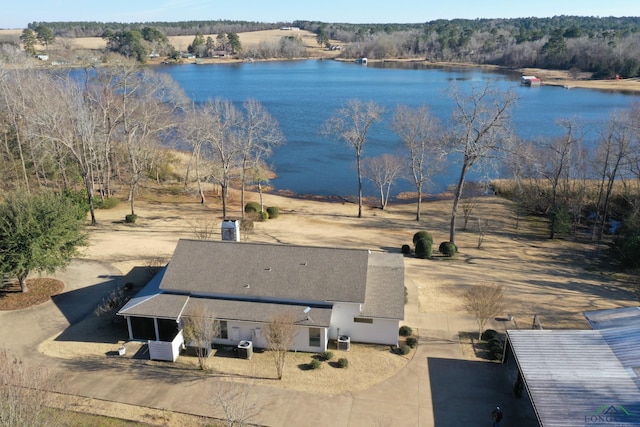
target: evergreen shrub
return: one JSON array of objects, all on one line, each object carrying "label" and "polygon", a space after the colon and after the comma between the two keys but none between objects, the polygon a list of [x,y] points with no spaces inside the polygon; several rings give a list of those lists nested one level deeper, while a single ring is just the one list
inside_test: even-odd
[{"label": "evergreen shrub", "polygon": [[266,211],[271,219],[279,218],[278,217],[280,212],[279,208],[275,206],[271,206],[266,209]]},{"label": "evergreen shrub", "polygon": [[443,255],[447,257],[451,257],[457,253],[458,249],[454,242],[447,241],[443,241],[439,246],[439,252],[443,254]]}]

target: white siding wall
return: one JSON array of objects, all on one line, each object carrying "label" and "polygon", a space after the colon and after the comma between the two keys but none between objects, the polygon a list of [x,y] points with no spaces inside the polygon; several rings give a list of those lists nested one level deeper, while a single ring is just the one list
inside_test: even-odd
[{"label": "white siding wall", "polygon": [[175,362],[179,355],[184,339],[181,330],[176,336],[172,342],[148,340],[148,347],[151,360],[158,360]]},{"label": "white siding wall", "polygon": [[355,323],[353,318],[360,317],[360,305],[353,303],[336,303],[333,307],[331,321],[331,326],[329,334],[329,338],[336,339],[338,334],[349,336],[352,342],[361,342],[392,345],[397,345],[398,338],[399,320],[381,319],[373,319],[373,323]]},{"label": "white siding wall", "polygon": [[[234,321],[227,321],[228,339],[215,339],[213,343],[232,346],[237,346],[240,340],[249,340],[253,342],[253,348],[267,348],[267,342],[264,336],[267,324],[258,323],[250,323]],[[307,327],[300,327],[291,349],[295,351],[314,352],[326,351],[328,338],[327,333],[327,329],[321,328],[320,347],[309,347],[309,332]]]}]

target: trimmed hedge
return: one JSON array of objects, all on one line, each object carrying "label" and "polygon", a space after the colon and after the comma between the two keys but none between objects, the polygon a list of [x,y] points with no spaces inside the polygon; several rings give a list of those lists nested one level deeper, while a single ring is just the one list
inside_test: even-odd
[{"label": "trimmed hedge", "polygon": [[320,368],[322,364],[319,360],[315,359],[312,359],[308,365],[308,368],[312,370],[318,369]]},{"label": "trimmed hedge", "polygon": [[404,325],[399,328],[399,335],[404,337],[408,337],[412,335],[412,328],[406,325]]},{"label": "trimmed hedge", "polygon": [[406,343],[410,348],[414,348],[416,347],[418,342],[417,338],[413,337],[409,337],[406,339]]},{"label": "trimmed hedge", "polygon": [[254,212],[257,213],[261,211],[261,205],[257,202],[249,202],[245,204],[244,211],[246,213],[250,213]]},{"label": "trimmed hedge", "polygon": [[429,241],[433,244],[433,239],[430,233],[426,231],[419,231],[414,234],[413,238],[413,242],[415,246],[420,239],[425,239]]},{"label": "trimmed hedge", "polygon": [[415,255],[419,258],[425,259],[427,258],[431,258],[433,249],[432,248],[432,241],[427,239],[420,239],[416,242],[415,249]]},{"label": "trimmed hedge", "polygon": [[490,340],[498,337],[498,332],[492,329],[487,329],[482,333],[481,338],[481,340],[485,341],[489,341]]},{"label": "trimmed hedge", "polygon": [[406,244],[404,244],[403,246],[402,244],[401,250],[402,254],[408,255],[406,254],[411,254],[411,249],[410,245]]},{"label": "trimmed hedge", "polygon": [[411,352],[411,347],[410,347],[407,345],[401,345],[398,349],[398,353],[402,355],[406,355]]},{"label": "trimmed hedge", "polygon": [[279,218],[278,217],[280,212],[279,208],[275,206],[271,206],[266,209],[266,211],[271,219]]},{"label": "trimmed hedge", "polygon": [[329,351],[325,351],[319,354],[320,360],[325,361],[331,360],[334,356],[333,352]]},{"label": "trimmed hedge", "polygon": [[337,362],[337,366],[340,368],[346,368],[349,366],[349,362],[348,359],[344,358],[339,358]]},{"label": "trimmed hedge", "polygon": [[451,257],[457,253],[458,249],[454,242],[447,241],[443,241],[439,246],[439,252],[443,254],[443,255],[447,257]]}]

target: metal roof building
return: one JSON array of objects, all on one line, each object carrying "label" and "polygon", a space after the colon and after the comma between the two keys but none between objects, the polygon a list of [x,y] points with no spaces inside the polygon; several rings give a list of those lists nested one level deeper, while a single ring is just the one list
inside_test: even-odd
[{"label": "metal roof building", "polygon": [[583,426],[640,426],[640,324],[640,308],[634,307],[617,310],[609,310],[585,314],[591,325],[600,329],[580,331],[572,330],[507,330],[507,339],[540,425],[546,427]]}]

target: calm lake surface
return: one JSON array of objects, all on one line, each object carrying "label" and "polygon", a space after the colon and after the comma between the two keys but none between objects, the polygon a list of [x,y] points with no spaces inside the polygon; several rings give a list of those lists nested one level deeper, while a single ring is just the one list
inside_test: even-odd
[{"label": "calm lake surface", "polygon": [[[385,153],[402,153],[403,147],[397,136],[388,128],[397,105],[415,107],[426,105],[444,121],[452,114],[453,104],[447,93],[452,83],[462,86],[475,82],[480,83],[489,81],[502,89],[513,88],[519,98],[513,117],[514,129],[520,137],[534,140],[559,134],[560,130],[554,123],[560,118],[576,118],[590,125],[605,121],[612,112],[628,108],[634,102],[640,101],[639,95],[546,86],[532,88],[519,86],[520,74],[488,72],[477,69],[450,68],[442,69],[433,68],[361,65],[335,61],[307,60],[294,61],[199,65],[194,64],[161,66],[155,70],[171,75],[195,102],[203,102],[209,99],[224,98],[240,104],[250,98],[260,101],[278,121],[287,141],[276,149],[268,161],[278,175],[270,184],[277,190],[289,190],[299,194],[350,196],[357,194],[357,179],[355,171],[355,154],[351,148],[319,134],[322,124],[332,113],[350,99],[372,100],[386,108],[385,120],[371,128],[364,150],[364,157],[378,156]],[[453,163],[425,191],[432,193],[440,192],[455,181],[459,168]],[[399,180],[391,194],[415,190],[409,181]],[[374,185],[365,183],[365,194],[377,195]],[[593,141],[596,135],[593,131],[586,139]]]}]

